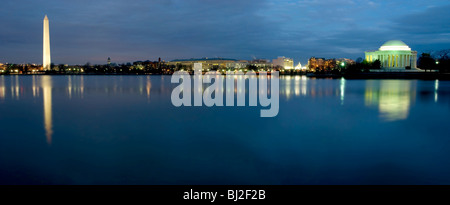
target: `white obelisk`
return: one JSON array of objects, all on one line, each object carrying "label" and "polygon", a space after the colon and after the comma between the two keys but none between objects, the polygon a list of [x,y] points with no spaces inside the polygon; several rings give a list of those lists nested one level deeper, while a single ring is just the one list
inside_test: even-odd
[{"label": "white obelisk", "polygon": [[43,69],[46,70],[50,70],[51,68],[51,64],[50,45],[49,26],[49,21],[47,15],[45,15],[45,17],[43,21]]}]

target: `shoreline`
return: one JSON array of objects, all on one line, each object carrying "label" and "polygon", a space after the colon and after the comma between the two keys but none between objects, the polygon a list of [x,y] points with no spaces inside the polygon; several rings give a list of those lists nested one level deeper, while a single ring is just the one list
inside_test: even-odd
[{"label": "shoreline", "polygon": [[379,72],[372,72],[368,73],[348,74],[341,75],[346,79],[407,79],[428,80],[450,80],[450,73],[427,72],[385,72],[387,73]]},{"label": "shoreline", "polygon": [[[353,79],[406,79],[429,80],[450,80],[450,73],[426,72],[368,72],[364,73],[340,74],[326,74],[304,73],[281,73],[280,71],[279,76],[305,76],[309,78],[327,78],[338,79],[342,78],[350,80]],[[125,76],[144,75],[165,76],[173,74],[165,74],[143,73],[109,73],[111,74],[103,73],[91,73],[73,74],[43,73],[37,74],[0,74],[0,76],[25,76],[46,75],[59,76],[72,75],[77,76],[81,75],[86,76]],[[255,75],[260,75],[257,71]],[[225,75],[225,73],[220,73],[221,75]],[[266,74],[271,75],[271,73],[269,72]],[[236,75],[240,75],[240,74],[233,74]],[[242,76],[246,74],[241,74]]]}]

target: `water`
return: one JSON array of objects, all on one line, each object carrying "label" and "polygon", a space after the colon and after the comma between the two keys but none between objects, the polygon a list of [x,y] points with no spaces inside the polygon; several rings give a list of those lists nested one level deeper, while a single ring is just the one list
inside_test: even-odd
[{"label": "water", "polygon": [[276,118],[259,118],[261,107],[174,107],[169,98],[176,84],[170,84],[170,76],[0,76],[0,184],[450,184],[450,81],[390,80],[353,80],[309,79],[305,77],[280,77],[280,109]]}]

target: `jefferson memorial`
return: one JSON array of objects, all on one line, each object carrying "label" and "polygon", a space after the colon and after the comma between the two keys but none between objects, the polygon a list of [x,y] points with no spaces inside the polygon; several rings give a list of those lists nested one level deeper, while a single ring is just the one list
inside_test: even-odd
[{"label": "jefferson memorial", "polygon": [[390,40],[385,43],[376,51],[369,51],[365,52],[365,60],[369,62],[373,62],[378,59],[381,63],[381,68],[388,69],[404,69],[409,66],[413,69],[417,69],[417,51],[412,51],[410,47],[403,42],[399,40]]}]

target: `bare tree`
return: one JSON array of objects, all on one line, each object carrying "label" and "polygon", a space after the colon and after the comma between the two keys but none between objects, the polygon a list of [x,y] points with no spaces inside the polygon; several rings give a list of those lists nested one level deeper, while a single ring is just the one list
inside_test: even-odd
[{"label": "bare tree", "polygon": [[450,49],[443,49],[445,50],[441,50],[435,53],[434,55],[435,59],[442,60],[446,60],[450,58]]}]

